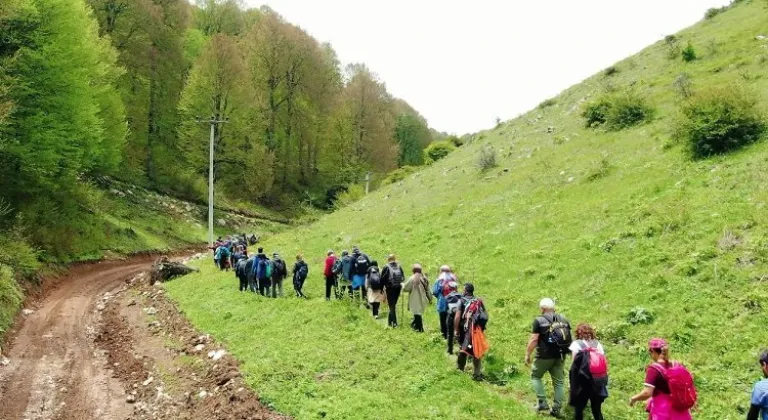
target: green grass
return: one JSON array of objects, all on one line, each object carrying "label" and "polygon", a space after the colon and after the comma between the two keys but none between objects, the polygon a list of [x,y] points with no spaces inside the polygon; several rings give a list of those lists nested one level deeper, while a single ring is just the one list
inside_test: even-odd
[{"label": "green grass", "polygon": [[[726,156],[697,161],[689,160],[686,146],[671,141],[679,101],[672,82],[682,71],[690,74],[694,92],[704,86],[738,82],[762,96],[763,104],[768,103],[768,81],[765,77],[766,42],[754,38],[765,30],[768,13],[762,2],[742,2],[730,10],[680,33],[680,44],[719,45],[689,63],[669,59],[663,40],[614,66],[619,70],[609,78],[597,75],[553,98],[553,103],[485,133],[483,141],[464,146],[433,165],[316,222],[268,239],[264,248],[287,256],[302,251],[313,269],[307,288],[314,300],[266,300],[237,293],[233,274],[213,274],[210,261],[203,261],[203,272],[166,284],[170,294],[197,326],[221,339],[242,362],[249,383],[278,410],[302,418],[536,418],[530,408],[535,400],[522,360],[530,326],[541,296],[555,297],[561,311],[575,323],[588,321],[596,326],[609,354],[611,385],[605,413],[609,419],[646,419],[640,408],[630,409],[625,401],[642,387],[643,369],[648,362],[644,344],[654,335],[671,340],[673,357],[685,362],[694,372],[700,392],[699,419],[743,419],[752,382],[759,377],[755,354],[768,344],[765,326],[768,321],[768,143],[763,141]],[[392,331],[371,319],[365,311],[321,300],[323,283],[319,274],[325,249],[349,249],[355,243],[379,261],[392,251],[405,263],[421,262],[433,276],[441,263],[453,264],[462,280],[472,281],[488,305],[491,319],[488,332],[493,354],[486,362],[487,374],[508,379],[504,386],[472,383],[468,374],[458,374],[435,338],[437,319],[431,310],[425,319],[429,332],[420,336],[405,329]],[[579,112],[587,99],[604,91],[607,83],[615,87],[635,86],[658,110],[650,123],[616,133],[585,128]],[[481,174],[475,166],[481,147],[488,142],[496,149],[498,168]],[[632,316],[645,311],[654,315],[652,323],[630,323]]]}]

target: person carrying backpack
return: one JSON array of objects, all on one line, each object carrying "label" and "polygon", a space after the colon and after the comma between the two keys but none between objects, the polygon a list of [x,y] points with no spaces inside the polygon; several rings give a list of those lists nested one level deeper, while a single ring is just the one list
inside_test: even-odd
[{"label": "person carrying backpack", "polygon": [[431,303],[432,297],[429,287],[429,282],[425,274],[423,274],[421,265],[417,263],[413,265],[412,270],[413,274],[406,282],[403,286],[403,291],[409,292],[408,303],[408,309],[414,316],[411,326],[416,332],[424,332],[423,321],[422,317],[425,310]]},{"label": "person carrying backpack", "polygon": [[389,308],[388,325],[394,328],[398,327],[397,314],[397,304],[402,290],[402,286],[405,281],[405,277],[403,269],[396,260],[396,256],[393,254],[388,255],[388,264],[383,267],[381,274],[382,280],[385,288],[386,296]]},{"label": "person carrying backpack", "polygon": [[455,333],[455,329],[453,325],[456,314],[459,310],[461,305],[462,294],[458,290],[458,284],[450,278],[443,282],[442,292],[446,303],[446,321],[448,329],[446,341],[447,343],[447,353],[450,355],[454,354],[453,351],[454,344],[458,337]]},{"label": "person carrying backpack", "polygon": [[248,287],[248,280],[247,276],[246,267],[248,263],[247,259],[242,258],[238,260],[235,266],[235,275],[237,279],[238,277],[239,283],[239,291],[242,292],[247,291]]},{"label": "person carrying backpack", "polygon": [[331,289],[336,289],[336,295],[338,299],[337,280],[337,275],[334,271],[334,267],[336,264],[337,259],[333,250],[329,250],[327,253],[327,257],[325,260],[324,272],[325,282],[325,295],[326,301],[330,301],[331,293]]},{"label": "person carrying backpack", "polygon": [[299,254],[296,257],[296,263],[295,263],[292,271],[293,275],[293,284],[296,296],[302,298],[306,298],[302,291],[303,287],[305,281],[308,276],[309,271],[309,267],[303,259],[303,255]]},{"label": "person carrying backpack", "polygon": [[630,407],[639,401],[649,400],[646,409],[649,413],[649,420],[668,420],[691,419],[690,409],[695,406],[697,395],[692,376],[685,366],[678,362],[672,361],[669,356],[669,346],[665,339],[659,338],[649,340],[648,351],[653,363],[646,368],[646,376],[643,390],[630,399]]},{"label": "person carrying backpack", "polygon": [[276,251],[273,255],[272,263],[273,267],[272,274],[272,297],[275,298],[279,295],[281,298],[283,295],[283,282],[287,275],[287,266],[284,260],[282,260]]},{"label": "person carrying backpack", "polygon": [[484,332],[487,325],[488,315],[482,300],[474,295],[474,287],[472,283],[465,283],[464,292],[460,301],[459,307],[453,318],[453,328],[459,343],[460,351],[457,357],[457,369],[463,372],[468,358],[472,358],[473,368],[473,379],[477,381],[482,380],[482,359],[487,352],[489,348]]},{"label": "person carrying backpack", "polygon": [[353,250],[351,265],[352,281],[352,286],[353,292],[360,289],[360,297],[361,301],[366,302],[365,305],[367,309],[369,306],[365,298],[366,293],[365,282],[368,269],[370,266],[370,259],[366,254],[361,252],[358,247],[354,247]]},{"label": "person carrying backpack", "polygon": [[[555,305],[553,300],[549,298],[543,298],[539,305],[542,314],[533,320],[531,335],[526,349],[525,364],[531,366],[531,357],[534,350],[537,350],[531,373],[532,384],[537,396],[537,411],[542,412],[549,411],[551,416],[560,418],[565,396],[564,381],[565,383],[564,363],[565,357],[568,353],[568,349],[572,342],[569,321],[562,315],[555,313]],[[553,382],[554,394],[554,401],[551,411],[548,403],[545,389],[542,378],[548,372]]]},{"label": "person carrying backpack", "polygon": [[257,279],[259,292],[262,296],[269,296],[270,292],[272,271],[272,263],[264,253],[263,248],[258,248],[254,270],[255,270],[255,278]]},{"label": "person carrying backpack", "polygon": [[747,420],[768,420],[768,350],[763,350],[759,357],[759,362],[763,375],[763,379],[755,383],[752,393],[750,409],[747,415]]},{"label": "person carrying backpack", "polygon": [[432,288],[432,293],[436,300],[436,307],[439,317],[441,333],[444,339],[448,339],[450,329],[448,326],[448,308],[446,300],[447,294],[444,293],[444,286],[447,282],[452,281],[457,282],[456,278],[447,264],[440,267],[440,273]]},{"label": "person carrying backpack", "polygon": [[646,409],[649,414],[649,420],[692,420],[690,409],[696,405],[697,393],[691,374],[684,365],[670,359],[669,344],[663,338],[654,338],[649,341],[648,352],[653,362],[647,367],[643,390],[630,398],[629,405],[633,406],[639,401],[649,400]]},{"label": "person carrying backpack", "polygon": [[381,271],[378,266],[378,262],[374,260],[370,264],[365,282],[365,287],[367,290],[367,302],[372,309],[372,314],[375,319],[379,319],[379,314],[380,304],[386,301],[386,296],[384,292],[384,284]]},{"label": "person carrying backpack", "polygon": [[246,263],[245,268],[246,279],[248,284],[248,289],[252,292],[256,294],[258,287],[257,281],[255,275],[255,267],[257,259],[255,255],[247,259]]},{"label": "person carrying backpack", "polygon": [[601,409],[603,401],[608,397],[607,386],[608,381],[607,368],[607,362],[602,344],[597,341],[594,330],[590,325],[583,323],[577,326],[575,334],[576,338],[569,348],[573,357],[569,376],[570,380],[570,404],[575,410],[575,420],[583,420],[587,404],[591,402],[591,409],[594,420],[604,420]]},{"label": "person carrying backpack", "polygon": [[341,263],[341,269],[338,275],[340,277],[341,287],[341,294],[348,293],[351,299],[353,295],[352,284],[352,275],[351,271],[352,265],[352,258],[347,250],[343,250],[341,256],[340,265]]}]

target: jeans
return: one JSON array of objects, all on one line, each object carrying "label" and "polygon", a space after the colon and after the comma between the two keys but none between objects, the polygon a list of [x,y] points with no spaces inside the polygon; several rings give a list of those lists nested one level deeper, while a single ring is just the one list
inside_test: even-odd
[{"label": "jeans", "polygon": [[398,300],[399,300],[401,290],[401,286],[389,286],[385,288],[386,293],[389,307],[388,326],[397,327],[398,325],[396,312]]},{"label": "jeans", "polygon": [[[331,295],[331,291],[332,289],[336,289],[337,284],[336,282],[336,278],[335,274],[330,276],[326,276],[325,279],[325,294],[326,300],[330,300]],[[338,291],[336,294],[338,298]]]},{"label": "jeans", "polygon": [[248,287],[250,291],[256,293],[258,289],[258,280],[253,277],[250,276],[247,278],[248,282]]},{"label": "jeans", "polygon": [[453,324],[454,317],[456,312],[445,312],[445,320],[447,330],[447,334],[446,338],[447,342],[447,350],[448,354],[453,354],[453,347],[456,340],[455,334],[455,330]]},{"label": "jeans", "polygon": [[278,278],[273,278],[272,281],[272,297],[275,298],[279,295],[281,298],[283,295],[283,282],[284,278],[280,277]]},{"label": "jeans", "polygon": [[374,317],[378,317],[379,314],[380,302],[375,302],[371,304],[372,308],[372,314]]},{"label": "jeans", "polygon": [[271,282],[269,278],[258,279],[259,293],[263,296],[269,296],[270,294],[270,290]]},{"label": "jeans", "polygon": [[552,409],[559,410],[563,407],[563,403],[565,398],[565,389],[564,384],[565,380],[564,363],[563,358],[549,359],[545,359],[535,358],[531,375],[533,387],[540,403],[547,401],[546,391],[542,379],[545,374],[549,373],[553,382],[554,392],[554,403]]},{"label": "jeans", "polygon": [[411,324],[411,326],[415,331],[420,332],[424,332],[423,324],[423,320],[421,315],[414,315],[414,318]]},{"label": "jeans", "polygon": [[[448,337],[447,312],[438,312],[440,323],[440,327],[442,335],[444,339],[447,339]],[[451,325],[451,329],[452,331],[452,327]]]},{"label": "jeans", "polygon": [[463,352],[459,352],[457,359],[457,368],[462,371],[464,370],[468,357],[472,357],[473,371],[473,379],[482,379],[482,368],[481,359],[473,358],[475,357],[470,356]]},{"label": "jeans", "polygon": [[239,291],[243,292],[244,291],[248,290],[248,281],[247,277],[243,276],[239,276]]},{"label": "jeans", "polygon": [[575,420],[584,420],[584,412],[589,401],[590,404],[594,420],[604,420],[601,409],[601,406],[603,402],[603,398],[598,396],[586,394],[588,395],[580,395],[574,398],[572,402],[575,410]]}]

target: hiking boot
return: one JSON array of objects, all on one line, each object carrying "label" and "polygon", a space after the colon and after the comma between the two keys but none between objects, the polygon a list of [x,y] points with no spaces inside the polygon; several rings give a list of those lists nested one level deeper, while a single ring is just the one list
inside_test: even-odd
[{"label": "hiking boot", "polygon": [[484,376],[482,374],[480,375],[473,375],[473,381],[480,382],[482,382],[484,380]]},{"label": "hiking boot", "polygon": [[560,419],[564,417],[562,415],[560,409],[553,408],[550,412],[550,416],[556,418]]},{"label": "hiking boot", "polygon": [[545,400],[539,400],[537,406],[536,405],[536,410],[539,412],[543,412],[550,411],[550,408]]}]

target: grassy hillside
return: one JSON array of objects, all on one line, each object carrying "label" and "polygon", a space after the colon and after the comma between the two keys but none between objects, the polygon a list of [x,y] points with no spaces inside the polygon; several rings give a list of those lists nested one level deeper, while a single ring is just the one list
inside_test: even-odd
[{"label": "grassy hillside", "polygon": [[[642,409],[627,407],[628,397],[641,388],[646,361],[645,344],[652,335],[671,339],[673,356],[689,365],[695,373],[701,396],[698,419],[741,419],[748,402],[750,385],[758,376],[755,360],[757,351],[768,344],[764,326],[768,320],[768,142],[758,143],[730,155],[695,161],[689,158],[687,146],[674,142],[671,135],[679,100],[672,83],[683,71],[689,75],[693,90],[736,82],[768,101],[768,41],[755,38],[768,31],[768,12],[762,2],[746,2],[678,34],[680,44],[693,43],[699,59],[689,62],[668,58],[668,45],[662,41],[615,65],[616,72],[603,72],[571,88],[542,107],[486,133],[434,165],[315,223],[269,239],[265,248],[289,255],[304,251],[313,267],[308,287],[313,300],[267,300],[237,293],[233,275],[215,273],[206,260],[202,273],[167,285],[169,291],[196,325],[224,340],[242,361],[250,383],[279,410],[303,418],[535,418],[528,371],[522,362],[531,321],[541,297],[551,295],[573,323],[584,321],[597,325],[611,364],[611,395],[605,407],[607,419],[645,419]],[[321,262],[326,248],[349,249],[355,243],[381,262],[388,252],[396,252],[403,263],[421,262],[434,277],[440,263],[453,264],[462,280],[472,281],[490,309],[489,339],[493,349],[484,366],[492,382],[474,384],[467,374],[456,373],[437,336],[437,318],[431,310],[425,320],[429,331],[421,336],[406,329],[392,330],[346,302],[322,302]],[[654,121],[629,130],[609,132],[585,128],[580,115],[582,104],[609,86],[621,88],[632,85],[657,108]],[[483,172],[475,167],[481,150],[487,143],[496,150],[499,167]]]}]

